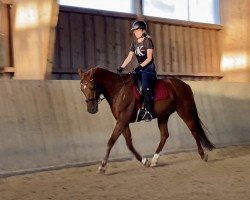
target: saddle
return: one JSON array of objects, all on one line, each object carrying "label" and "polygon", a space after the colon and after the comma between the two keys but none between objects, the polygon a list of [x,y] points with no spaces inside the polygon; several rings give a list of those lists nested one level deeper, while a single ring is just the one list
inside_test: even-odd
[{"label": "saddle", "polygon": [[[141,102],[141,109],[140,107],[137,113],[137,118],[136,120],[137,122],[142,121],[146,113],[145,107],[144,109],[143,106],[144,100],[142,86],[142,81],[140,77],[137,73],[132,73],[132,78],[134,83],[132,87],[133,87],[133,89],[134,95],[137,101]],[[153,96],[154,102],[155,102],[167,99],[169,98],[169,92],[167,87],[164,81],[160,79],[157,79],[154,85],[154,93],[153,91],[154,97]]]},{"label": "saddle", "polygon": [[[154,102],[167,99],[169,98],[169,92],[167,87],[165,83],[162,79],[157,79],[154,85]],[[136,73],[132,73],[132,78],[134,83],[133,86],[133,90],[136,100],[142,101],[143,99],[142,82],[140,78]]]}]

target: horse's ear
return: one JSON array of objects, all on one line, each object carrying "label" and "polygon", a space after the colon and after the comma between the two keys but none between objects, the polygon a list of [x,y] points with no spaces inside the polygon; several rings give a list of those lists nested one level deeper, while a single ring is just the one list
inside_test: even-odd
[{"label": "horse's ear", "polygon": [[84,73],[82,69],[80,68],[78,68],[78,73],[81,78],[84,76]]}]

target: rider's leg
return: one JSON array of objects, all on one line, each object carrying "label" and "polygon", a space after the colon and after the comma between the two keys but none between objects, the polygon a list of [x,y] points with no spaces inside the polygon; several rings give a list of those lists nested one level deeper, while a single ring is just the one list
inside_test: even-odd
[{"label": "rider's leg", "polygon": [[155,67],[153,63],[152,64],[145,68],[142,73],[142,82],[143,92],[145,103],[146,110],[148,111],[145,117],[143,118],[147,121],[150,121],[153,117],[154,113],[154,109],[153,90],[154,83],[156,79]]},{"label": "rider's leg", "polygon": [[152,92],[149,90],[148,90],[144,91],[145,106],[147,111],[152,115],[154,114],[154,108],[153,110],[154,106],[154,101]]}]

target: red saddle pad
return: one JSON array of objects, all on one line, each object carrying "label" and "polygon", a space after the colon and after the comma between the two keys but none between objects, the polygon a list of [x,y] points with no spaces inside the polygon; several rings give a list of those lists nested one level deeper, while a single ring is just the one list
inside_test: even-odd
[{"label": "red saddle pad", "polygon": [[[157,80],[157,81],[154,88],[154,101],[158,101],[168,99],[169,97],[169,92],[163,80]],[[140,99],[140,95],[138,91],[135,86],[134,84],[133,87],[133,91],[136,99],[138,100]]]}]

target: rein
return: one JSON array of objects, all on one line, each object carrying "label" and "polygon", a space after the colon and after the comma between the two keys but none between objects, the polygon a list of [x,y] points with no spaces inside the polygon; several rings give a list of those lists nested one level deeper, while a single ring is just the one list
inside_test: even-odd
[{"label": "rein", "polygon": [[[132,81],[131,80],[130,78],[126,83],[125,81],[119,72],[119,75],[122,80],[123,84],[120,90],[124,87],[123,86]],[[130,73],[129,72],[129,74],[130,74]]]}]

